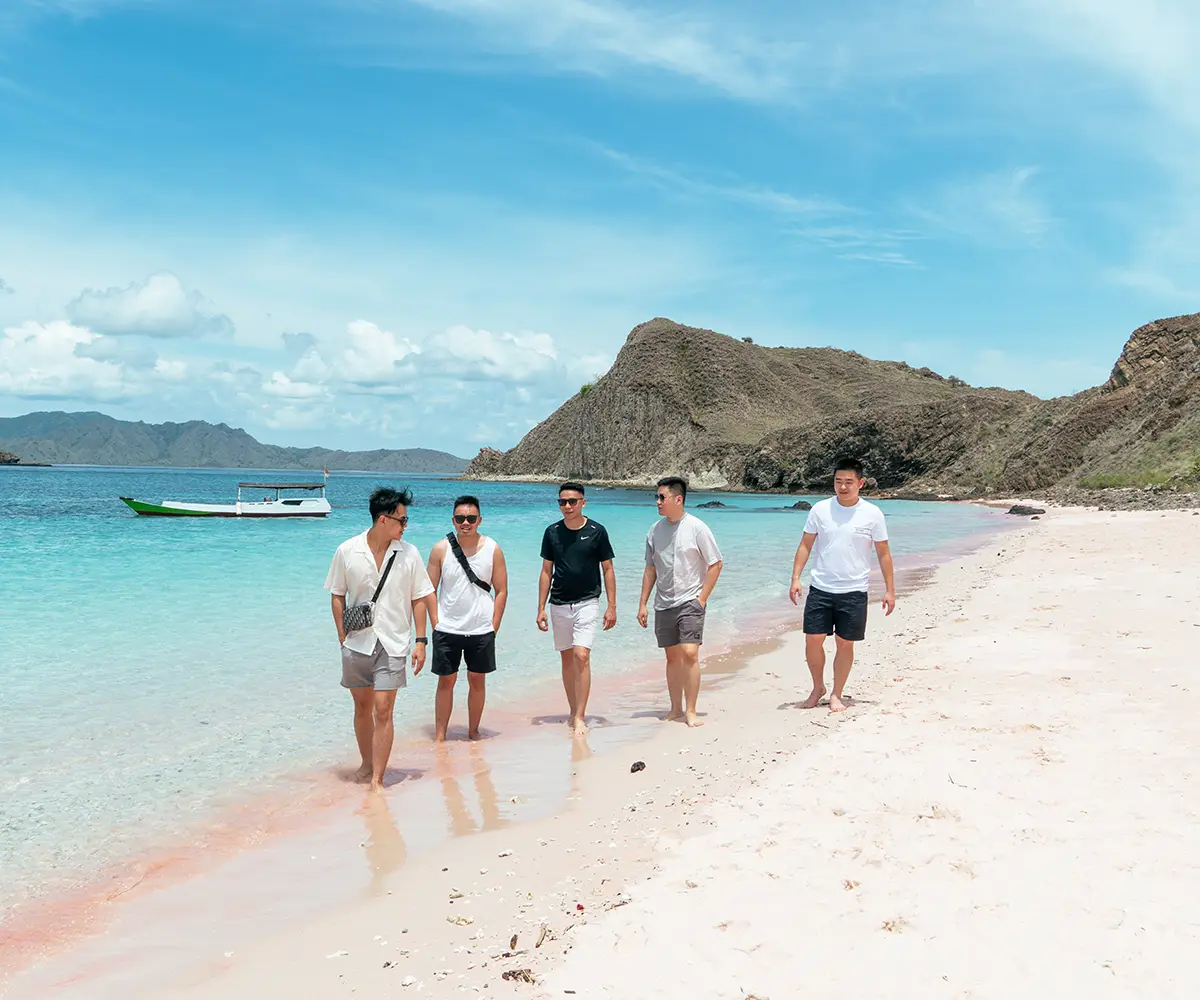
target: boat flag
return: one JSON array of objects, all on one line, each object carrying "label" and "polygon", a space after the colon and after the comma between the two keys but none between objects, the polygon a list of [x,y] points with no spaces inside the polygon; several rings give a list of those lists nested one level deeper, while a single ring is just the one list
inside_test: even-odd
[{"label": "boat flag", "polygon": [[326,480],[328,479],[330,474],[328,469],[323,467],[323,471],[324,477]]}]

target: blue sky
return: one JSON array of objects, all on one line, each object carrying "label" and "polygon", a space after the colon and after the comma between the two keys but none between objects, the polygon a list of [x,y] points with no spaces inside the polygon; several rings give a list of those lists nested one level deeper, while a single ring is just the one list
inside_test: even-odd
[{"label": "blue sky", "polygon": [[632,325],[658,315],[775,345],[830,345],[1044,395],[1069,393],[1103,381],[1129,332],[1148,320],[1199,309],[1200,8],[1183,2],[925,0],[834,4],[769,0],[4,0],[0,31],[0,415],[43,409],[99,409],[127,419],[221,419],[271,442],[367,447],[432,446],[469,456],[483,444],[505,447],[611,362]]}]

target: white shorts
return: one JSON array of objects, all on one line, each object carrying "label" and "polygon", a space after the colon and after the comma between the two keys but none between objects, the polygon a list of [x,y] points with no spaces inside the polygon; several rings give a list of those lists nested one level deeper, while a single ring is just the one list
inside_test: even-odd
[{"label": "white shorts", "polygon": [[555,649],[560,652],[576,647],[592,648],[600,616],[598,597],[578,603],[549,606],[549,615],[552,627]]}]

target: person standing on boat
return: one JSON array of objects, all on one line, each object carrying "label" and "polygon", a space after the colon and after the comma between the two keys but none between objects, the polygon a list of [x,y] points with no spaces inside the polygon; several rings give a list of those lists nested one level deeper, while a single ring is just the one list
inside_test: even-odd
[{"label": "person standing on boat", "polygon": [[[373,792],[381,789],[394,738],[393,714],[396,692],[407,684],[406,668],[411,654],[414,677],[425,666],[427,615],[431,614],[433,588],[416,546],[402,540],[408,523],[407,509],[412,503],[412,491],[380,487],[368,499],[372,523],[370,529],[343,542],[336,551],[324,587],[331,592],[331,607],[341,649],[342,686],[350,690],[354,705],[354,728],[362,762],[355,779],[370,782]],[[368,626],[347,631],[347,626],[362,620],[363,606],[370,608]]]},{"label": "person standing on boat", "polygon": [[648,603],[652,589],[655,593],[654,630],[658,646],[664,650],[670,707],[668,721],[684,720],[690,728],[703,725],[697,714],[697,702],[700,685],[699,651],[702,644],[707,604],[723,567],[722,556],[712,533],[705,522],[685,511],[687,481],[678,477],[667,477],[657,481],[656,502],[660,518],[648,532],[645,551],[645,566],[638,612],[638,623],[645,629],[649,622]]},{"label": "person standing on boat", "polygon": [[[585,713],[590,692],[590,654],[598,622],[606,632],[616,624],[616,581],[613,566],[614,555],[606,528],[583,515],[586,501],[583,485],[568,481],[559,487],[558,504],[563,517],[546,529],[541,546],[542,566],[539,582],[537,625],[544,632],[553,627],[554,646],[560,654],[563,681],[569,708],[568,724],[574,735],[586,735]],[[607,606],[602,616],[599,609],[602,575],[607,598]],[[546,611],[547,599],[550,605],[549,618]]]},{"label": "person standing on boat", "polygon": [[452,514],[453,532],[433,546],[426,571],[437,594],[431,650],[431,671],[438,679],[435,707],[435,741],[444,743],[453,707],[454,689],[461,663],[465,660],[468,674],[468,739],[480,739],[480,724],[486,696],[486,676],[496,669],[495,640],[506,607],[508,590],[507,571],[503,552],[493,539],[480,533],[482,518],[479,499],[468,494],[455,499]]}]

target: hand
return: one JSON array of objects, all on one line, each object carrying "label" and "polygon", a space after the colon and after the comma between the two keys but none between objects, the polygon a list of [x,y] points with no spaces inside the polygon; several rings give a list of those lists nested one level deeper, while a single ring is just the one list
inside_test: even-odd
[{"label": "hand", "polygon": [[795,605],[799,605],[803,590],[802,585],[797,580],[791,584],[789,591],[789,595],[791,602]]},{"label": "hand", "polygon": [[646,605],[642,603],[639,607],[637,614],[637,620],[640,626],[644,628],[648,628],[648,610]]},{"label": "hand", "polygon": [[602,629],[605,631],[609,630],[615,626],[617,621],[617,615],[614,607],[609,606],[604,613],[602,621]]},{"label": "hand", "polygon": [[545,610],[540,610],[537,616],[536,622],[539,629],[544,632],[548,631],[549,627],[548,617]]},{"label": "hand", "polygon": [[425,665],[426,659],[426,643],[419,642],[414,644],[411,658],[414,678],[420,674]]},{"label": "hand", "polygon": [[895,596],[893,592],[889,591],[884,594],[882,601],[882,607],[886,616],[888,616],[894,611],[896,604]]}]

